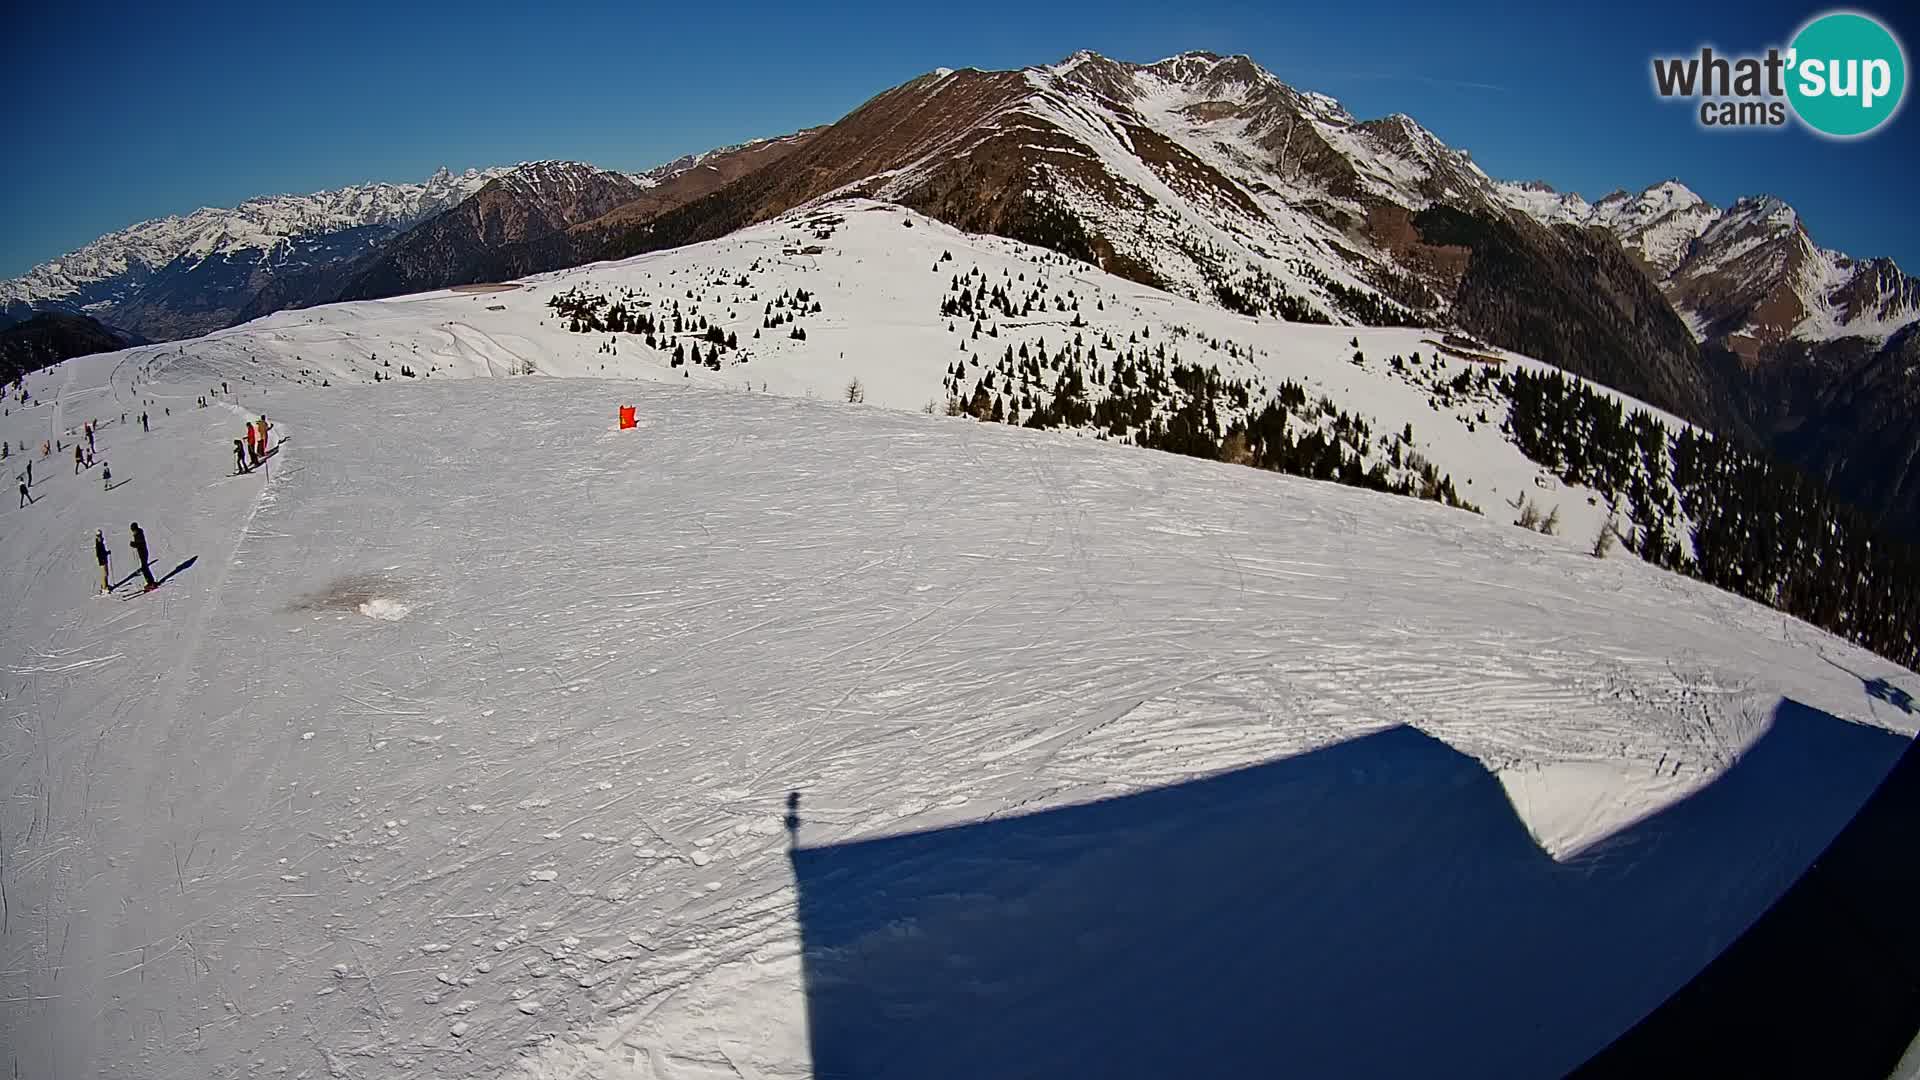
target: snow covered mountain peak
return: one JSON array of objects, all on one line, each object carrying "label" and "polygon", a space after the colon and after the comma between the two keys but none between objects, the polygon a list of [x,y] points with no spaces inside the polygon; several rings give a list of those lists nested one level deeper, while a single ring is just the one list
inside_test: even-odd
[{"label": "snow covered mountain peak", "polygon": [[1879,342],[1920,317],[1920,282],[1905,274],[1888,259],[1856,260],[1843,253],[1817,246],[1795,208],[1774,195],[1743,196],[1721,213],[1702,202],[1677,210],[1660,220],[1686,219],[1704,225],[1672,265],[1658,264],[1668,271],[1663,286],[1702,339],[1720,339],[1742,355],[1752,356],[1758,347],[1791,338],[1815,343],[1853,336]]},{"label": "snow covered mountain peak", "polygon": [[1263,93],[1282,92],[1294,97],[1298,94],[1246,55],[1223,56],[1205,51],[1188,51],[1145,65],[1115,60],[1085,49],[1056,64],[1027,69],[1030,78],[1038,88],[1068,91],[1091,91],[1116,103],[1130,104],[1147,97],[1180,98],[1186,104],[1215,101],[1245,105]]},{"label": "snow covered mountain peak", "polygon": [[[369,226],[403,227],[452,206],[507,170],[497,168],[453,173],[443,167],[420,183],[371,182],[306,194],[281,194],[250,198],[231,208],[208,208],[141,222],[101,237],[80,248],[0,284],[0,308],[68,301],[74,309],[91,311],[111,303],[120,293],[113,279],[146,277],[181,259],[198,260],[217,255],[266,255],[296,238]],[[108,284],[104,294],[88,287]]]},{"label": "snow covered mountain peak", "polygon": [[1611,227],[1615,225],[1643,225],[1668,214],[1706,205],[1706,200],[1676,180],[1667,180],[1648,187],[1635,196],[1621,190],[1617,190],[1594,204],[1594,222]]},{"label": "snow covered mountain peak", "polygon": [[1804,230],[1796,211],[1782,199],[1771,195],[1739,197],[1725,213],[1725,227],[1743,228],[1752,227],[1781,231]]},{"label": "snow covered mountain peak", "polygon": [[562,160],[543,160],[521,163],[505,170],[495,179],[507,189],[528,193],[541,193],[576,192],[598,179],[610,176],[622,176],[583,162]]},{"label": "snow covered mountain peak", "polygon": [[1212,93],[1241,88],[1269,87],[1282,85],[1279,79],[1244,54],[1225,56],[1203,51],[1190,51],[1147,65],[1147,69],[1162,79],[1201,87]]},{"label": "snow covered mountain peak", "polygon": [[[1496,184],[1496,190],[1506,204],[1549,226],[1565,223],[1583,225],[1590,221],[1594,212],[1593,205],[1577,193],[1559,191],[1545,181],[1532,180],[1520,182],[1503,181]],[[1616,195],[1624,196],[1625,192],[1615,192]]]},{"label": "snow covered mountain peak", "polygon": [[1496,188],[1505,203],[1548,225],[1567,224],[1602,227],[1616,235],[1623,247],[1661,276],[1671,273],[1685,254],[1689,244],[1719,217],[1720,211],[1677,180],[1665,180],[1634,194],[1619,189],[1591,204],[1575,192],[1559,192],[1543,182],[1501,183]]},{"label": "snow covered mountain peak", "polygon": [[[1271,175],[1275,171],[1301,182],[1290,194],[1303,199],[1375,195],[1419,208],[1438,198],[1456,197],[1478,204],[1487,201],[1487,179],[1465,152],[1452,148],[1403,112],[1360,122],[1333,96],[1295,89],[1246,56],[1190,51],[1145,65],[1117,61],[1092,53],[1078,53],[1061,64],[1028,71],[1039,91],[1083,96],[1091,106],[1126,109],[1206,162],[1254,190],[1284,190]],[[1297,154],[1306,168],[1289,169],[1287,159]]]},{"label": "snow covered mountain peak", "polygon": [[1589,205],[1575,193],[1558,193],[1541,183],[1502,183],[1496,188],[1504,202],[1544,223],[1599,227],[1613,234],[1625,250],[1637,257],[1701,340],[1722,340],[1746,356],[1761,344],[1794,338],[1815,342],[1855,336],[1880,341],[1920,316],[1920,285],[1886,259],[1862,261],[1816,246],[1797,210],[1776,195],[1745,196],[1722,211],[1677,179],[1667,179],[1634,194],[1618,190]]},{"label": "snow covered mountain peak", "polygon": [[1051,66],[1051,70],[1061,74],[1067,74],[1086,63],[1105,60],[1105,58],[1091,50],[1082,49],[1076,51],[1057,64]]}]

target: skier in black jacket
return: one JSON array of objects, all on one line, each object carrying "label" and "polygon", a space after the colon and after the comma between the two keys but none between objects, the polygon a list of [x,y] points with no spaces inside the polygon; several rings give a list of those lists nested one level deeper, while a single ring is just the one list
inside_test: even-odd
[{"label": "skier in black jacket", "polygon": [[147,539],[137,522],[130,523],[131,546],[139,558],[140,563],[139,570],[145,581],[145,590],[150,591],[157,588],[157,583],[151,573],[149,562],[149,551]]}]

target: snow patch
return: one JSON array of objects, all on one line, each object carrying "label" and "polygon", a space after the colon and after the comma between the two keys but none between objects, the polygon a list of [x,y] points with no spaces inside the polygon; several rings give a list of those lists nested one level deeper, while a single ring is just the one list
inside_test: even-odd
[{"label": "snow patch", "polygon": [[411,610],[409,605],[387,597],[376,597],[359,604],[357,610],[363,615],[380,621],[397,622],[407,617]]},{"label": "snow patch", "polygon": [[1697,768],[1684,777],[1674,772],[1662,772],[1663,766],[1652,762],[1599,760],[1549,762],[1499,771],[1498,777],[1514,808],[1541,849],[1558,859],[1574,854],[1598,838],[1608,836],[1657,811],[1710,781],[1713,773]]}]

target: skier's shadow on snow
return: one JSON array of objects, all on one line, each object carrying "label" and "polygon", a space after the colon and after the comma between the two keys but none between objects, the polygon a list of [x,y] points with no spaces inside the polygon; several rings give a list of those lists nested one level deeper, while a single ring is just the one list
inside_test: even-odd
[{"label": "skier's shadow on snow", "polygon": [[[163,585],[178,575],[192,568],[197,562],[197,555],[186,559],[177,565],[163,576],[156,580],[156,587]],[[112,585],[115,590],[132,581],[140,575],[137,568]]]},{"label": "skier's shadow on snow", "polygon": [[1909,714],[1915,712],[1915,701],[1913,695],[1903,688],[1893,684],[1883,676],[1863,681],[1864,688],[1869,695],[1885,702]]},{"label": "skier's shadow on snow", "polygon": [[[891,837],[793,850],[814,1075],[838,1077],[1495,1076],[1558,1076],[1579,1065],[1688,981],[1777,898],[1859,809],[1908,741],[1786,700],[1754,747],[1708,787],[1560,862],[1538,847],[1497,779],[1475,760],[1412,728],[1398,727],[1312,752],[1164,788],[1022,816]],[[789,832],[799,841],[798,793],[788,801]]]},{"label": "skier's shadow on snow", "polygon": [[197,555],[186,559],[177,565],[158,580],[158,584],[164,584],[191,568],[197,563]]},{"label": "skier's shadow on snow", "polygon": [[1914,696],[1911,692],[1883,677],[1868,678],[1822,654],[1822,659],[1832,666],[1859,680],[1865,693],[1872,698],[1882,701],[1909,714],[1915,713],[1917,707]]}]

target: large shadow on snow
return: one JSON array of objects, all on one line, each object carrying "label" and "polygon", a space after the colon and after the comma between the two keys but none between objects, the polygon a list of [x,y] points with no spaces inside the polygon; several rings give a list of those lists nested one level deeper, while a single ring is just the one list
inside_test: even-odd
[{"label": "large shadow on snow", "polygon": [[1907,745],[1904,738],[1783,701],[1765,735],[1712,785],[1561,863],[1536,846],[1496,779],[1474,760],[1411,728],[1395,728],[1310,753],[1106,801],[909,835],[793,850],[814,1072],[820,1077],[1559,1076],[1583,1062],[1702,970],[1776,899],[1853,816]]},{"label": "large shadow on snow", "polygon": [[1920,1029],[1920,920],[1914,917],[1912,899],[1920,894],[1920,743],[1911,743],[1881,786],[1814,863],[1756,923],[1680,991],[1573,1075],[1580,1080],[1671,1075],[1762,1077],[1886,1077]]}]

